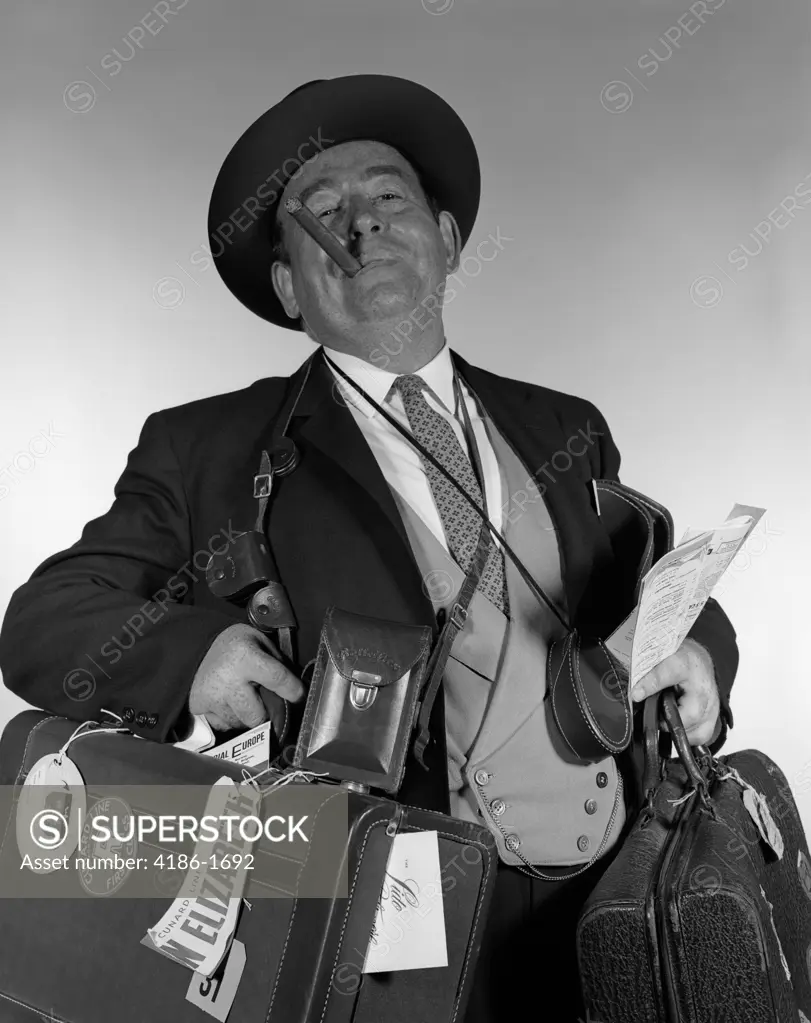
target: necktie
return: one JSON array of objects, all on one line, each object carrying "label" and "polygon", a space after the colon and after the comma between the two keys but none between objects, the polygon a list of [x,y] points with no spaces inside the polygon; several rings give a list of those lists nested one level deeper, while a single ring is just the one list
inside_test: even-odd
[{"label": "necktie", "polygon": [[[447,420],[428,405],[423,394],[426,384],[417,374],[397,376],[392,386],[401,396],[409,425],[414,436],[482,509],[482,492],[470,461]],[[481,528],[481,518],[453,484],[431,462],[423,458],[423,464],[451,553],[462,569],[467,573],[472,562]],[[504,554],[493,542],[478,588],[480,592],[509,617],[509,602],[506,588]]]}]

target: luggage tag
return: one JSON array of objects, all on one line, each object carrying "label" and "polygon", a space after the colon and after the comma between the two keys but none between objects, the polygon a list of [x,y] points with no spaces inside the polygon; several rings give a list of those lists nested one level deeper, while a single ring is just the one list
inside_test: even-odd
[{"label": "luggage tag", "polygon": [[205,750],[205,755],[234,762],[246,767],[268,767],[270,755],[270,735],[272,724],[268,721],[238,736],[234,739]]},{"label": "luggage tag", "polygon": [[124,731],[128,729],[98,728],[95,722],[85,722],[77,728],[58,752],[44,755],[33,765],[20,789],[16,812],[16,837],[20,856],[30,858],[24,865],[36,874],[46,874],[60,867],[59,860],[71,856],[78,846],[81,819],[86,813],[86,793],[83,776],[67,752],[73,742],[85,735]]},{"label": "luggage tag", "polygon": [[80,816],[86,812],[86,795],[82,776],[74,762],[61,752],[44,756],[34,764],[20,791],[16,813],[16,833],[18,850],[25,861],[25,866],[35,874],[46,874],[57,868],[55,859],[72,855],[78,846]]},{"label": "luggage tag", "polygon": [[743,799],[744,805],[758,828],[762,839],[775,853],[778,859],[782,859],[784,851],[784,842],[781,834],[772,816],[765,797],[754,789],[750,787],[743,792]]},{"label": "luggage tag", "polygon": [[724,780],[731,777],[743,788],[743,800],[744,806],[755,824],[763,841],[776,855],[781,860],[784,852],[784,842],[781,834],[771,814],[766,798],[744,779],[735,768],[727,768],[727,774],[719,774],[719,779]]},{"label": "luggage tag", "polygon": [[222,1023],[226,1023],[230,1011],[246,964],[246,953],[244,944],[235,938],[224,962],[212,977],[206,977],[198,973],[193,974],[185,999]]},{"label": "luggage tag", "polygon": [[[204,978],[212,977],[228,953],[236,928],[247,876],[247,859],[255,840],[243,839],[233,827],[231,842],[222,831],[215,838],[198,841],[194,854],[200,866],[190,868],[175,899],[156,925],[148,930],[141,943],[188,967]],[[249,783],[237,785],[231,778],[223,775],[212,787],[203,816],[221,819],[257,816],[262,797],[258,785]],[[222,849],[231,858],[241,855],[240,867],[235,871],[223,865]]]},{"label": "luggage tag", "polygon": [[447,966],[448,961],[437,831],[396,833],[393,839],[374,925],[364,963],[362,973],[370,973]]}]

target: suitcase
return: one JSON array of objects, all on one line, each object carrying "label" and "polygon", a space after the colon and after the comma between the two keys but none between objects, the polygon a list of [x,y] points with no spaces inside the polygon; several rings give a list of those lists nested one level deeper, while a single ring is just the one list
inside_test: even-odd
[{"label": "suitcase", "polygon": [[[487,828],[318,780],[310,784],[346,796],[349,837],[345,855],[349,884],[346,898],[252,898],[248,887],[234,937],[245,947],[245,966],[228,1019],[232,1023],[413,1023],[423,1020],[462,1021],[496,874],[497,853]],[[194,972],[140,943],[149,928],[154,927],[171,903],[171,898],[0,898],[0,1020],[4,1023],[202,1023],[215,1018],[185,998]],[[373,924],[394,832],[437,831],[449,966],[365,975],[360,972]],[[74,741],[67,753],[82,773],[90,804],[95,786],[168,785],[210,786],[224,774],[241,781],[242,767],[126,734],[90,734]],[[39,757],[57,751],[76,729],[76,722],[27,710],[9,722],[0,741],[0,785],[18,785]],[[0,821],[4,834],[0,855],[18,855],[13,822]]]},{"label": "suitcase", "polygon": [[[811,865],[807,840],[788,783],[779,768],[764,754],[751,750],[714,758],[700,746],[698,764],[690,751],[672,694],[667,694],[661,706],[680,757],[659,763],[655,697],[646,701],[647,758],[646,787],[649,797],[615,858],[583,907],[578,923],[577,950],[587,1020],[609,1023],[808,1023],[811,1019]],[[783,842],[782,859],[766,842],[745,805],[742,787],[732,771],[764,797]],[[773,835],[764,823],[766,838]]]}]

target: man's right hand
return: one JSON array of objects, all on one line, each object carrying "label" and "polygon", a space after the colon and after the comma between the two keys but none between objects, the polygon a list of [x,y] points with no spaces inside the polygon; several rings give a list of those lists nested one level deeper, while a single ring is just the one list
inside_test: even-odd
[{"label": "man's right hand", "polygon": [[215,639],[199,666],[192,685],[189,698],[189,709],[192,714],[204,715],[213,728],[222,731],[239,728],[253,728],[267,720],[268,714],[256,688],[260,686],[272,691],[288,702],[298,702],[304,696],[304,687],[299,679],[282,663],[279,651],[268,637],[248,624],[237,623],[228,627]]}]

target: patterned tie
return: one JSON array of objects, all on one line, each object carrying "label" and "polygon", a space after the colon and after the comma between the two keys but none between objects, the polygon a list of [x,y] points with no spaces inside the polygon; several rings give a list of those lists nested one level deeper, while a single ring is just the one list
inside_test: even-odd
[{"label": "patterned tie", "polygon": [[[401,396],[413,436],[425,447],[479,506],[483,507],[482,492],[468,457],[447,420],[429,406],[423,395],[426,384],[417,374],[397,376],[392,386]],[[481,518],[457,489],[431,462],[423,458],[423,464],[440,517],[450,551],[461,568],[467,573],[472,562],[481,528]],[[478,588],[496,607],[509,617],[509,602],[506,586],[503,550],[491,541],[491,549]]]}]

